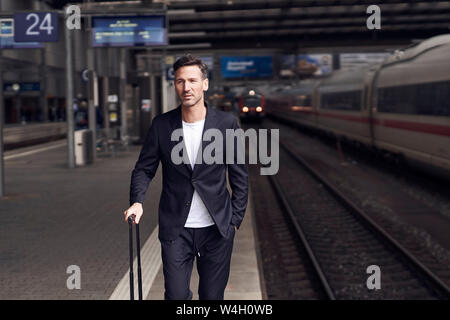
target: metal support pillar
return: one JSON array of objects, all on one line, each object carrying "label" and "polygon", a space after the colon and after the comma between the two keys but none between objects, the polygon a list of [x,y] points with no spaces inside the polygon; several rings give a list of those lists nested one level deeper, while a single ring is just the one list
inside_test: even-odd
[{"label": "metal support pillar", "polygon": [[73,100],[73,86],[74,88],[73,78],[72,43],[72,31],[68,28],[64,28],[65,32],[66,60],[66,115],[67,129],[68,163],[68,168],[75,168],[74,140],[74,123]]},{"label": "metal support pillar", "polygon": [[4,121],[5,109],[4,105],[3,86],[3,73],[0,69],[0,197],[3,197],[5,195],[4,182],[4,161],[3,156],[4,158],[3,149],[3,135]]},{"label": "metal support pillar", "polygon": [[127,115],[126,91],[126,86],[127,82],[126,77],[126,68],[127,48],[121,48],[120,51],[120,101],[121,123],[121,140],[126,146],[128,143],[127,120],[128,122]]}]

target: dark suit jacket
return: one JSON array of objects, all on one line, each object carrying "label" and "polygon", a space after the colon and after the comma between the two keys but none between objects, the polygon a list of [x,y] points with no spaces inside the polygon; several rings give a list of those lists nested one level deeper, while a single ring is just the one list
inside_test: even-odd
[{"label": "dark suit jacket", "polygon": [[[172,240],[178,237],[187,219],[193,195],[195,189],[203,201],[222,236],[226,237],[230,229],[230,224],[239,227],[243,219],[246,209],[248,197],[248,173],[246,164],[237,164],[236,158],[237,150],[237,145],[234,151],[235,161],[231,164],[226,164],[226,156],[225,129],[239,129],[236,117],[228,113],[212,109],[206,105],[207,111],[203,132],[211,128],[220,130],[223,137],[223,152],[224,160],[222,164],[216,164],[196,163],[193,171],[190,164],[182,163],[177,165],[172,162],[171,157],[172,148],[182,141],[171,141],[171,135],[174,129],[182,128],[181,105],[178,108],[157,116],[153,120],[131,177],[130,196],[130,205],[136,202],[143,203],[148,186],[154,176],[161,160],[163,172],[163,186],[159,206],[159,240]],[[226,168],[232,192],[231,199],[226,184]],[[211,141],[202,141],[200,148],[204,150]]]}]

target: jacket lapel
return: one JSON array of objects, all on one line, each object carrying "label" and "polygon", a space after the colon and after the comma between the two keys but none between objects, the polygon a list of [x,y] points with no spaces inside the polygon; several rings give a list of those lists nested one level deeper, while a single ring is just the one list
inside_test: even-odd
[{"label": "jacket lapel", "polygon": [[[190,178],[192,175],[192,169],[189,162],[188,154],[183,151],[187,150],[185,144],[184,135],[182,135],[183,150],[182,151],[183,162],[179,165],[173,165],[185,175]],[[171,120],[171,129],[170,136],[176,129],[183,129],[182,120],[181,105],[179,105],[175,111]],[[170,143],[169,154],[171,154],[172,150],[180,141],[172,141],[171,139]]]}]

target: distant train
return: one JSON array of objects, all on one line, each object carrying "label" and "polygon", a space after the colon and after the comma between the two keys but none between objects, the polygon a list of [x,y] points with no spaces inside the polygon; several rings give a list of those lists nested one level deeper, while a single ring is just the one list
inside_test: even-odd
[{"label": "distant train", "polygon": [[266,109],[265,98],[263,94],[258,93],[253,90],[249,90],[237,96],[238,113],[241,121],[250,120],[262,120],[265,116]]},{"label": "distant train", "polygon": [[66,138],[67,126],[66,122],[49,122],[47,123],[35,123],[23,125],[8,126],[3,129],[4,141],[3,141],[5,150],[8,150],[56,140]]},{"label": "distant train", "polygon": [[434,37],[404,51],[398,51],[379,65],[361,69],[336,71],[328,78],[316,81],[306,81],[297,88],[284,91],[274,92],[267,97],[267,106],[268,112],[277,116],[293,120],[305,126],[324,131],[357,144],[401,158],[409,162],[432,170],[450,177],[450,35],[442,35]]},{"label": "distant train", "polygon": [[[67,128],[67,124],[65,120],[65,115],[63,115],[60,121],[38,122],[34,122],[22,124],[9,124],[4,127],[3,132],[3,141],[5,150],[9,150],[43,143],[66,138]],[[88,111],[85,107],[74,111],[74,130],[88,129]],[[97,128],[99,129],[103,121],[103,115],[97,107],[96,110]]]}]

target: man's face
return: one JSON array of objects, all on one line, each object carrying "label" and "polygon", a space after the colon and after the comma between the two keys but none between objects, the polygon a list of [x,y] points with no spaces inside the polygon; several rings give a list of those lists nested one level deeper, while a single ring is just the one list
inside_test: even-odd
[{"label": "man's face", "polygon": [[175,86],[176,92],[184,107],[190,107],[196,105],[203,97],[204,91],[208,90],[208,78],[203,79],[201,70],[198,66],[194,65],[195,66],[185,66],[178,69],[175,74]]}]

